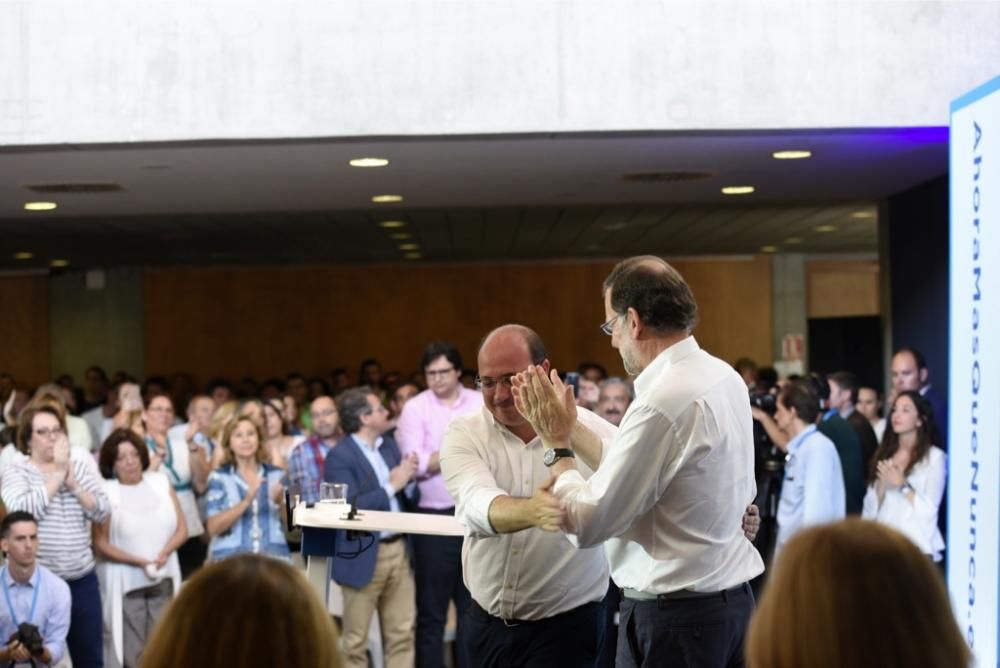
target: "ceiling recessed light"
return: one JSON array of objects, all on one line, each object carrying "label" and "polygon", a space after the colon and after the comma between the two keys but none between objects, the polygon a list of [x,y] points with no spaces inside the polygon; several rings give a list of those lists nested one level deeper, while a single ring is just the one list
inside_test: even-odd
[{"label": "ceiling recessed light", "polygon": [[384,194],[380,195],[372,196],[371,201],[375,203],[395,203],[403,201],[403,196],[396,194]]},{"label": "ceiling recessed light", "polygon": [[851,218],[858,219],[869,219],[875,217],[875,213],[870,211],[856,211],[851,214]]},{"label": "ceiling recessed light", "polygon": [[398,249],[405,251],[414,251],[419,249],[419,244],[413,243],[404,243],[398,245]]},{"label": "ceiling recessed light", "polygon": [[728,186],[722,188],[721,192],[726,195],[741,195],[754,193],[755,189],[753,186]]},{"label": "ceiling recessed light", "polygon": [[390,235],[390,238],[397,241],[411,239],[413,234],[406,232],[398,232]]},{"label": "ceiling recessed light", "polygon": [[367,168],[388,166],[389,160],[382,158],[364,157],[362,158],[356,158],[349,161],[349,166],[356,167]]},{"label": "ceiling recessed light", "polygon": [[54,259],[49,262],[51,267],[56,268],[61,268],[69,266],[69,261],[64,259]]},{"label": "ceiling recessed light", "polygon": [[760,247],[760,251],[764,253],[774,253],[778,251],[778,247],[774,245],[765,245]]},{"label": "ceiling recessed light", "polygon": [[811,151],[807,150],[783,150],[772,153],[773,158],[781,160],[793,160],[810,158],[812,155]]},{"label": "ceiling recessed light", "polygon": [[24,204],[24,209],[30,211],[45,211],[57,209],[57,204],[54,202],[37,201],[39,202],[28,202]]},{"label": "ceiling recessed light", "polygon": [[785,244],[793,245],[802,243],[803,239],[800,237],[789,237],[784,240]]},{"label": "ceiling recessed light", "polygon": [[31,260],[35,255],[31,252],[25,251],[21,251],[23,252],[18,252],[13,255],[14,260]]},{"label": "ceiling recessed light", "polygon": [[816,232],[827,233],[836,231],[837,227],[834,225],[821,225],[814,228]]},{"label": "ceiling recessed light", "polygon": [[410,252],[406,253],[402,256],[406,259],[414,260],[423,258],[419,252]]},{"label": "ceiling recessed light", "polygon": [[401,220],[385,220],[378,223],[379,226],[386,229],[392,229],[401,228],[406,226],[406,222]]}]

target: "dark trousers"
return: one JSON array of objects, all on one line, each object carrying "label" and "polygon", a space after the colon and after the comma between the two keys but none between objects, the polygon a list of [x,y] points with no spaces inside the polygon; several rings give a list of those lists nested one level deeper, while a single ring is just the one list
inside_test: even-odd
[{"label": "dark trousers", "polygon": [[754,600],[748,583],[736,588],[696,598],[657,600],[635,600],[622,598],[616,664],[618,668],[666,666],[708,668],[736,668],[744,666],[743,647],[746,630],[754,607]]},{"label": "dark trousers", "polygon": [[476,666],[482,668],[590,668],[596,665],[605,632],[605,609],[602,602],[593,602],[543,620],[522,622],[501,620],[486,613],[476,602],[472,600],[466,620],[464,639],[468,656],[474,657]]},{"label": "dark trousers", "polygon": [[182,578],[186,580],[199,568],[203,565],[207,557],[208,544],[204,542],[202,535],[190,538],[178,548],[177,552],[179,564],[181,569]]},{"label": "dark trousers", "polygon": [[71,608],[70,625],[66,641],[67,646],[74,668],[99,668],[103,666],[103,638],[102,607],[98,579],[95,572],[90,573],[76,580],[67,580],[71,595]]},{"label": "dark trousers", "polygon": [[[416,634],[416,667],[421,668],[441,668],[444,664],[444,651],[443,640],[449,602],[454,601],[456,608],[458,625],[456,631],[456,659],[458,668],[471,668],[472,664],[465,653],[462,641],[464,622],[471,598],[463,582],[461,555],[463,537],[455,537],[414,534],[410,537],[414,555],[414,576],[416,587],[417,617]],[[453,515],[454,509],[440,510],[420,509],[420,512]]]},{"label": "dark trousers", "polygon": [[618,613],[621,600],[621,591],[614,581],[609,578],[609,588],[603,602],[605,610],[605,635],[598,662],[598,668],[615,668],[615,662],[617,645],[618,627],[615,618]]}]

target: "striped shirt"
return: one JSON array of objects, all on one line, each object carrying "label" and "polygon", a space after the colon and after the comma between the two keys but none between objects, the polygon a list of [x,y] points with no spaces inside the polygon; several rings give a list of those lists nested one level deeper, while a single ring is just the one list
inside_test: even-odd
[{"label": "striped shirt", "polygon": [[71,460],[79,487],[94,495],[98,505],[93,512],[85,511],[74,494],[64,486],[50,499],[45,488],[46,476],[27,459],[12,464],[4,471],[0,483],[0,494],[8,512],[25,511],[33,515],[38,522],[38,562],[65,580],[73,580],[83,577],[96,567],[91,542],[91,522],[102,522],[109,516],[109,502],[101,483],[83,461]]}]

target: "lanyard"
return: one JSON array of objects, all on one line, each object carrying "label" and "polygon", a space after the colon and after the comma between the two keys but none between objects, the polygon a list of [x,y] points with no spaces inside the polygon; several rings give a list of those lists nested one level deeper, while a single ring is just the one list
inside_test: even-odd
[{"label": "lanyard", "polygon": [[[15,627],[21,626],[18,620],[11,601],[7,581],[6,582],[9,569],[5,566],[0,572],[0,578],[2,578],[2,587],[7,606],[11,616],[12,621]],[[41,581],[42,580],[36,566],[36,572],[38,576],[35,583],[30,612],[27,621],[30,625],[34,617]]]},{"label": "lanyard", "polygon": [[[165,448],[166,454],[162,461],[163,466],[165,467],[173,479],[172,484],[175,490],[183,490],[192,489],[191,483],[183,483],[179,475],[173,467],[173,462],[172,449],[170,445],[169,438],[165,437]],[[154,438],[146,435],[146,443],[151,453],[155,453],[157,445]]]}]

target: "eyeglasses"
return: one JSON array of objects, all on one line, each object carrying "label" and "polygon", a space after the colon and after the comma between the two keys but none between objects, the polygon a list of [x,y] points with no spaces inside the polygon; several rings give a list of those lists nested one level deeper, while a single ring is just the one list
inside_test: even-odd
[{"label": "eyeglasses", "polygon": [[613,335],[614,324],[621,316],[621,314],[617,314],[599,326],[602,332],[609,336]]},{"label": "eyeglasses", "polygon": [[456,370],[455,367],[451,367],[447,369],[435,370],[425,370],[425,377],[430,378],[444,377],[450,374]]},{"label": "eyeglasses", "polygon": [[475,379],[476,385],[479,389],[485,392],[494,392],[499,384],[510,390],[512,386],[512,379],[515,373],[509,373],[503,375],[498,378],[486,377],[482,377],[477,374]]},{"label": "eyeglasses", "polygon": [[47,438],[53,436],[57,437],[63,434],[64,430],[60,427],[56,427],[52,428],[41,428],[33,430],[33,434],[37,435],[42,438]]}]

